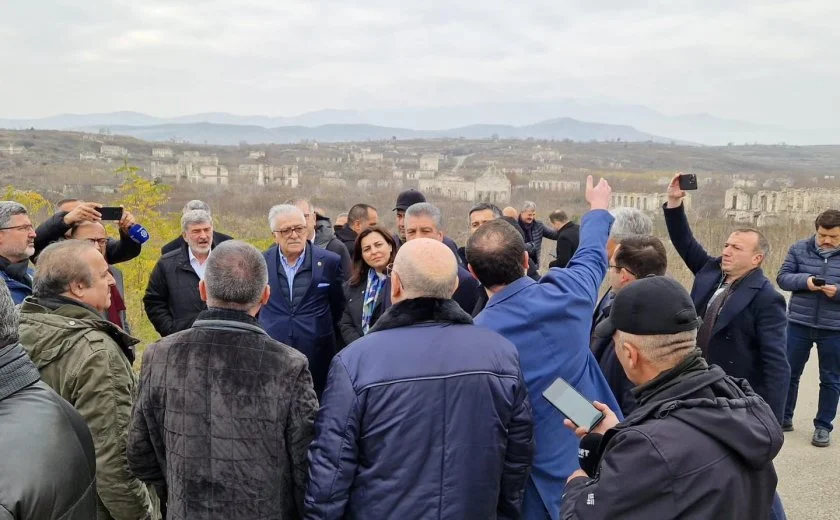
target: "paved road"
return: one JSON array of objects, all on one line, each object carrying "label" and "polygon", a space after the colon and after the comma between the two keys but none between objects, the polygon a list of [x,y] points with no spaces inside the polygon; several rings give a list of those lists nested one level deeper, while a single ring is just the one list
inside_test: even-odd
[{"label": "paved road", "polygon": [[840,520],[840,427],[836,428],[832,435],[832,445],[827,448],[815,448],[810,443],[813,432],[813,418],[816,412],[818,393],[818,371],[816,349],[813,348],[811,358],[801,379],[799,397],[794,422],[795,432],[785,433],[785,444],[775,463],[779,479],[778,489],[781,495],[789,520]]}]

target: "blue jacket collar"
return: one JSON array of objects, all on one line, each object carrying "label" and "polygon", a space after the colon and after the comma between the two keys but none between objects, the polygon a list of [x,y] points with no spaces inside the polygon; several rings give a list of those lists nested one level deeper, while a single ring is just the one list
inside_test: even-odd
[{"label": "blue jacket collar", "polygon": [[489,300],[485,308],[489,308],[510,298],[522,290],[532,285],[538,283],[526,275],[523,277],[508,285],[504,288],[493,295]]}]

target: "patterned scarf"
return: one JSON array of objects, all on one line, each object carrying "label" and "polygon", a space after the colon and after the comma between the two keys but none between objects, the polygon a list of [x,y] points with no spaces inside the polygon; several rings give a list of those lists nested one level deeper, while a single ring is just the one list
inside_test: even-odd
[{"label": "patterned scarf", "polygon": [[384,279],[380,278],[376,270],[372,268],[368,270],[368,276],[364,299],[362,315],[362,331],[363,335],[367,334],[370,327],[374,309],[380,292],[384,283]]}]

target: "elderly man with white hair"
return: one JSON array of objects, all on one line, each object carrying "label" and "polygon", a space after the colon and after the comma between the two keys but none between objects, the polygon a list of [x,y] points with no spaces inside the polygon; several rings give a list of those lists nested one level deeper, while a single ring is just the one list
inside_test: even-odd
[{"label": "elderly man with white hair", "polygon": [[328,382],[315,427],[316,435],[309,454],[309,483],[305,500],[306,519],[371,518],[456,518],[461,519],[518,518],[533,451],[533,425],[525,386],[515,345],[488,329],[474,326],[470,317],[451,299],[458,282],[458,263],[450,249],[439,240],[419,237],[401,246],[394,263],[391,288],[392,306],[365,335],[338,354],[331,364]]},{"label": "elderly man with white hair", "polygon": [[335,325],[342,316],[345,301],[343,290],[344,274],[342,270],[340,255],[312,245],[308,240],[307,222],[302,211],[294,205],[282,204],[272,207],[269,213],[268,222],[276,244],[264,253],[268,271],[271,296],[260,312],[259,321],[261,325],[271,337],[302,352],[308,358],[316,392],[320,395],[323,390],[329,364],[336,350]]}]

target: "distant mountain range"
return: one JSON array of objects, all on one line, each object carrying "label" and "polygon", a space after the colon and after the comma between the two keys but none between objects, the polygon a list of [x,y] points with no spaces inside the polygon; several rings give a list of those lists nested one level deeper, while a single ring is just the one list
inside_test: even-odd
[{"label": "distant mountain range", "polygon": [[[495,137],[506,139],[523,139],[527,138],[584,141],[610,141],[614,140],[667,142],[671,140],[641,132],[628,126],[588,123],[566,118],[561,118],[519,127],[510,125],[474,125],[438,131],[388,127],[364,124],[328,124],[316,126],[284,126],[269,128],[253,125],[243,125],[208,123],[165,124],[148,126],[132,126],[110,125],[109,129],[113,134],[126,135],[149,141],[184,140],[193,143],[203,143],[217,145],[234,145],[244,141],[250,144],[271,144],[294,143],[306,140],[325,142],[337,142],[379,140],[395,138],[402,140],[413,139],[457,138],[480,139]],[[96,132],[100,126],[78,128],[85,131]]]},{"label": "distant mountain range", "polygon": [[39,119],[0,119],[0,127],[95,131],[108,127],[112,132],[150,140],[184,139],[194,143],[237,144],[241,141],[252,143],[285,143],[308,139],[324,141],[357,141],[395,137],[399,139],[422,138],[488,138],[495,134],[503,138],[569,139],[579,141],[620,139],[630,141],[669,141],[713,145],[753,143],[823,144],[840,143],[840,129],[790,129],[718,118],[707,114],[667,116],[644,106],[600,103],[577,100],[542,101],[396,109],[344,110],[320,110],[291,117],[245,116],[226,113],[205,113],[165,118],[134,112],[119,112],[96,114],[67,114]]}]

